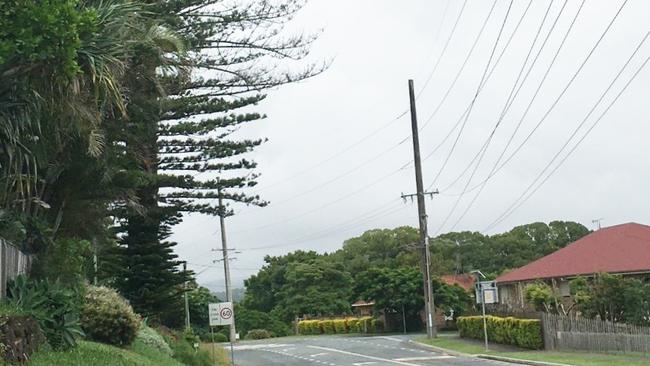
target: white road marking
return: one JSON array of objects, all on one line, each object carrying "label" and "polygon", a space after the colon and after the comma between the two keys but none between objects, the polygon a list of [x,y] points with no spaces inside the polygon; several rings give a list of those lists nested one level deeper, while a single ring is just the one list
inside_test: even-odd
[{"label": "white road marking", "polygon": [[306,347],[310,348],[317,349],[325,351],[335,352],[368,359],[372,360],[385,362],[397,364],[407,366],[421,366],[415,364],[399,361],[382,358],[355,353],[331,348],[316,346],[309,345]]},{"label": "white road marking", "polygon": [[241,345],[233,346],[234,350],[250,350],[261,349],[274,348],[278,348],[290,346],[291,345],[285,344],[256,344],[254,345]]},{"label": "white road marking", "polygon": [[322,353],[319,353],[308,356],[311,357],[317,357],[329,354],[325,352]]},{"label": "white road marking", "polygon": [[415,357],[397,358],[393,360],[400,361],[411,361],[430,360],[451,359],[455,358],[454,356],[446,355],[442,355],[444,356],[439,356],[419,357]]},{"label": "white road marking", "polygon": [[372,361],[368,362],[363,362],[353,363],[354,366],[360,366],[367,365],[376,364],[376,362]]},{"label": "white road marking", "polygon": [[385,339],[398,342],[402,342],[404,340],[402,339],[397,338],[393,337],[385,336],[381,336],[379,337],[374,337],[376,338]]}]

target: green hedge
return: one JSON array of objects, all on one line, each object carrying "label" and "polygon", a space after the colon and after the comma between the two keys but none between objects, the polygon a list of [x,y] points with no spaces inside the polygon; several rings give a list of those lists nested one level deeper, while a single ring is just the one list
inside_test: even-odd
[{"label": "green hedge", "polygon": [[[512,317],[503,318],[494,316],[487,316],[487,331],[489,340],[496,343],[507,344],[530,349],[541,349],[543,346],[542,329],[540,320],[534,319],[519,319]],[[482,316],[469,316],[465,317],[458,317],[456,323],[461,337],[470,338],[483,339],[484,335],[483,330],[483,320]]]},{"label": "green hedge", "polygon": [[383,331],[383,321],[369,317],[355,318],[351,317],[349,318],[318,320],[305,320],[298,322],[298,333],[304,335],[327,334],[365,333],[363,332],[372,333]]}]

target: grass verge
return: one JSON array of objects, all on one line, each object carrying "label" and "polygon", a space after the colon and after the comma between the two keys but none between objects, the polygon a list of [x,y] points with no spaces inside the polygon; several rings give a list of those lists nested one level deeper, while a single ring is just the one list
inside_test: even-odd
[{"label": "grass verge", "polygon": [[80,341],[77,347],[68,351],[57,352],[49,350],[45,348],[35,353],[32,358],[27,364],[29,366],[53,366],[58,365],[75,366],[79,365],[126,366],[184,366],[170,357],[136,341],[130,349],[124,349],[104,344],[85,341]]},{"label": "grass verge", "polygon": [[579,366],[650,366],[650,357],[642,354],[605,354],[581,352],[558,352],[536,351],[520,350],[522,351],[492,351],[486,352],[482,345],[456,337],[442,337],[434,339],[418,338],[414,341],[458,352],[470,354],[486,354],[506,357],[523,360],[551,362]]}]

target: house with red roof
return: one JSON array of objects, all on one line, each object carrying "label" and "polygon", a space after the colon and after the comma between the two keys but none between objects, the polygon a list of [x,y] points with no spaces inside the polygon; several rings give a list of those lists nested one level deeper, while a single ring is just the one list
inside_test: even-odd
[{"label": "house with red roof", "polygon": [[496,280],[499,291],[499,303],[515,307],[526,307],[524,296],[524,288],[527,284],[541,280],[553,286],[559,294],[570,300],[569,280],[579,276],[592,276],[599,273],[607,273],[633,276],[640,275],[646,275],[650,273],[650,226],[634,223],[628,223],[600,229],[548,255],[519,268],[501,275]]}]

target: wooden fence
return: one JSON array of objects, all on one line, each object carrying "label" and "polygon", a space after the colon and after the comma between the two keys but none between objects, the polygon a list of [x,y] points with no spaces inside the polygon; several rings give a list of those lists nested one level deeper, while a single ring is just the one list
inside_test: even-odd
[{"label": "wooden fence", "polygon": [[644,327],[591,319],[568,317],[545,313],[541,315],[545,347],[548,350],[577,350],[600,351],[639,352],[650,353],[650,327]]},{"label": "wooden fence", "polygon": [[31,266],[32,261],[32,257],[22,252],[18,248],[6,241],[0,238],[0,298],[4,298],[6,295],[8,281],[16,278],[18,275],[27,273]]}]

